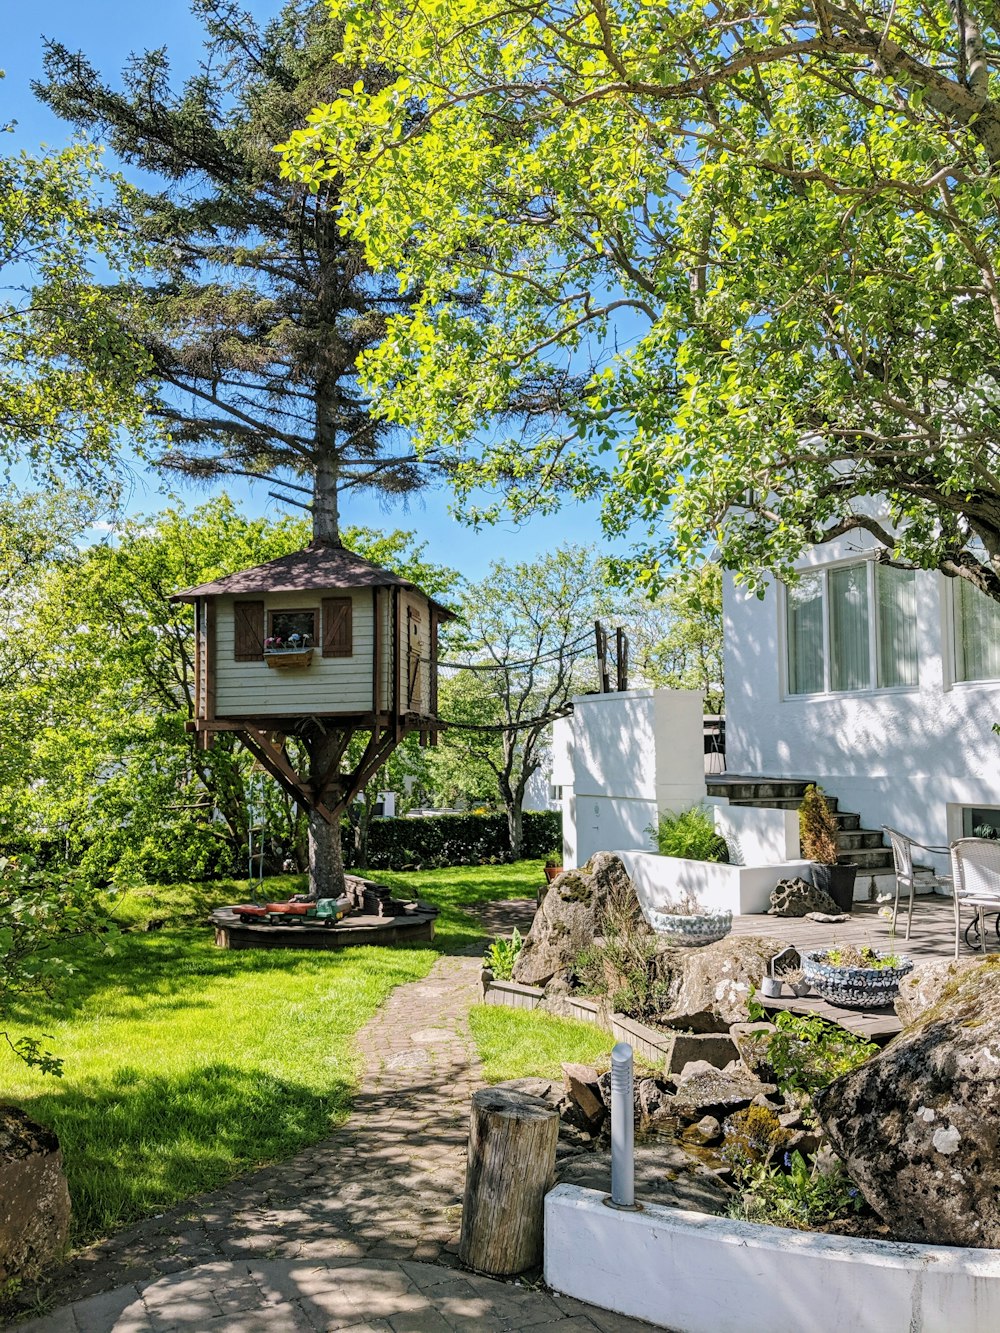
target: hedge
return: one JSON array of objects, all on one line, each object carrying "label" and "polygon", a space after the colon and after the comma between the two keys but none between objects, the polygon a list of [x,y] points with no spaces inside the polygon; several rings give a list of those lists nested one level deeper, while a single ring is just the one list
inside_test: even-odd
[{"label": "hedge", "polygon": [[[393,870],[496,863],[510,861],[510,845],[506,815],[462,814],[403,818],[394,817],[373,819],[368,835],[368,870]],[[562,817],[560,811],[524,812],[523,819],[523,857],[528,858],[546,856],[562,846]],[[353,865],[353,838],[345,828],[343,840],[345,863]]]}]

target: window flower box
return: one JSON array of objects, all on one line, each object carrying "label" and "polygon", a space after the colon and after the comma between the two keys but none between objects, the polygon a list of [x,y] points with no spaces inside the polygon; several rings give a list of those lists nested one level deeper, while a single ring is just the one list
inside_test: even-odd
[{"label": "window flower box", "polygon": [[276,669],[303,668],[308,667],[312,660],[314,650],[311,646],[304,648],[265,648],[263,656],[268,667]]}]

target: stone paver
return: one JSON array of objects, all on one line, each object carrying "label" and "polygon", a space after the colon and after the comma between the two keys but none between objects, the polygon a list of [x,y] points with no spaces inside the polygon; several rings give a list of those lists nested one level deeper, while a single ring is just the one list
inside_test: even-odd
[{"label": "stone paver", "polygon": [[316,1333],[320,1330],[384,1330],[388,1333],[518,1333],[523,1329],[543,1333],[636,1333],[650,1326],[552,1294],[418,1262],[386,1260],[361,1264],[286,1260],[211,1262],[149,1284],[129,1284],[111,1292],[77,1302],[56,1314],[20,1326],[20,1333],[219,1333]]}]

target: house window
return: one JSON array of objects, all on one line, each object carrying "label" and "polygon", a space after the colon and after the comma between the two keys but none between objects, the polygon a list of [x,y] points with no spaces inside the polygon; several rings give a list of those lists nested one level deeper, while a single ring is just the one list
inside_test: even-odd
[{"label": "house window", "polygon": [[797,585],[786,589],[786,626],[789,694],[843,692],[913,686],[918,681],[915,572],[867,561],[803,574]]},{"label": "house window", "polygon": [[271,610],[269,614],[269,641],[273,641],[272,646],[279,647],[310,646],[315,644],[315,624],[316,614],[314,610]]},{"label": "house window", "polygon": [[1000,605],[963,578],[955,581],[954,597],[955,617],[955,652],[956,680],[965,681],[1000,679]]},{"label": "house window", "polygon": [[1000,808],[986,808],[964,807],[961,812],[962,816],[962,836],[1000,839]]}]

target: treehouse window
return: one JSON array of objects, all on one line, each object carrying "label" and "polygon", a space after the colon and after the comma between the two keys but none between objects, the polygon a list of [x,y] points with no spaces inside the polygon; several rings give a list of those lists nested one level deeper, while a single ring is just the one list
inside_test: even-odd
[{"label": "treehouse window", "polygon": [[272,610],[269,614],[268,637],[265,642],[265,649],[272,650],[309,647],[315,644],[315,630],[316,612],[312,610]]}]

